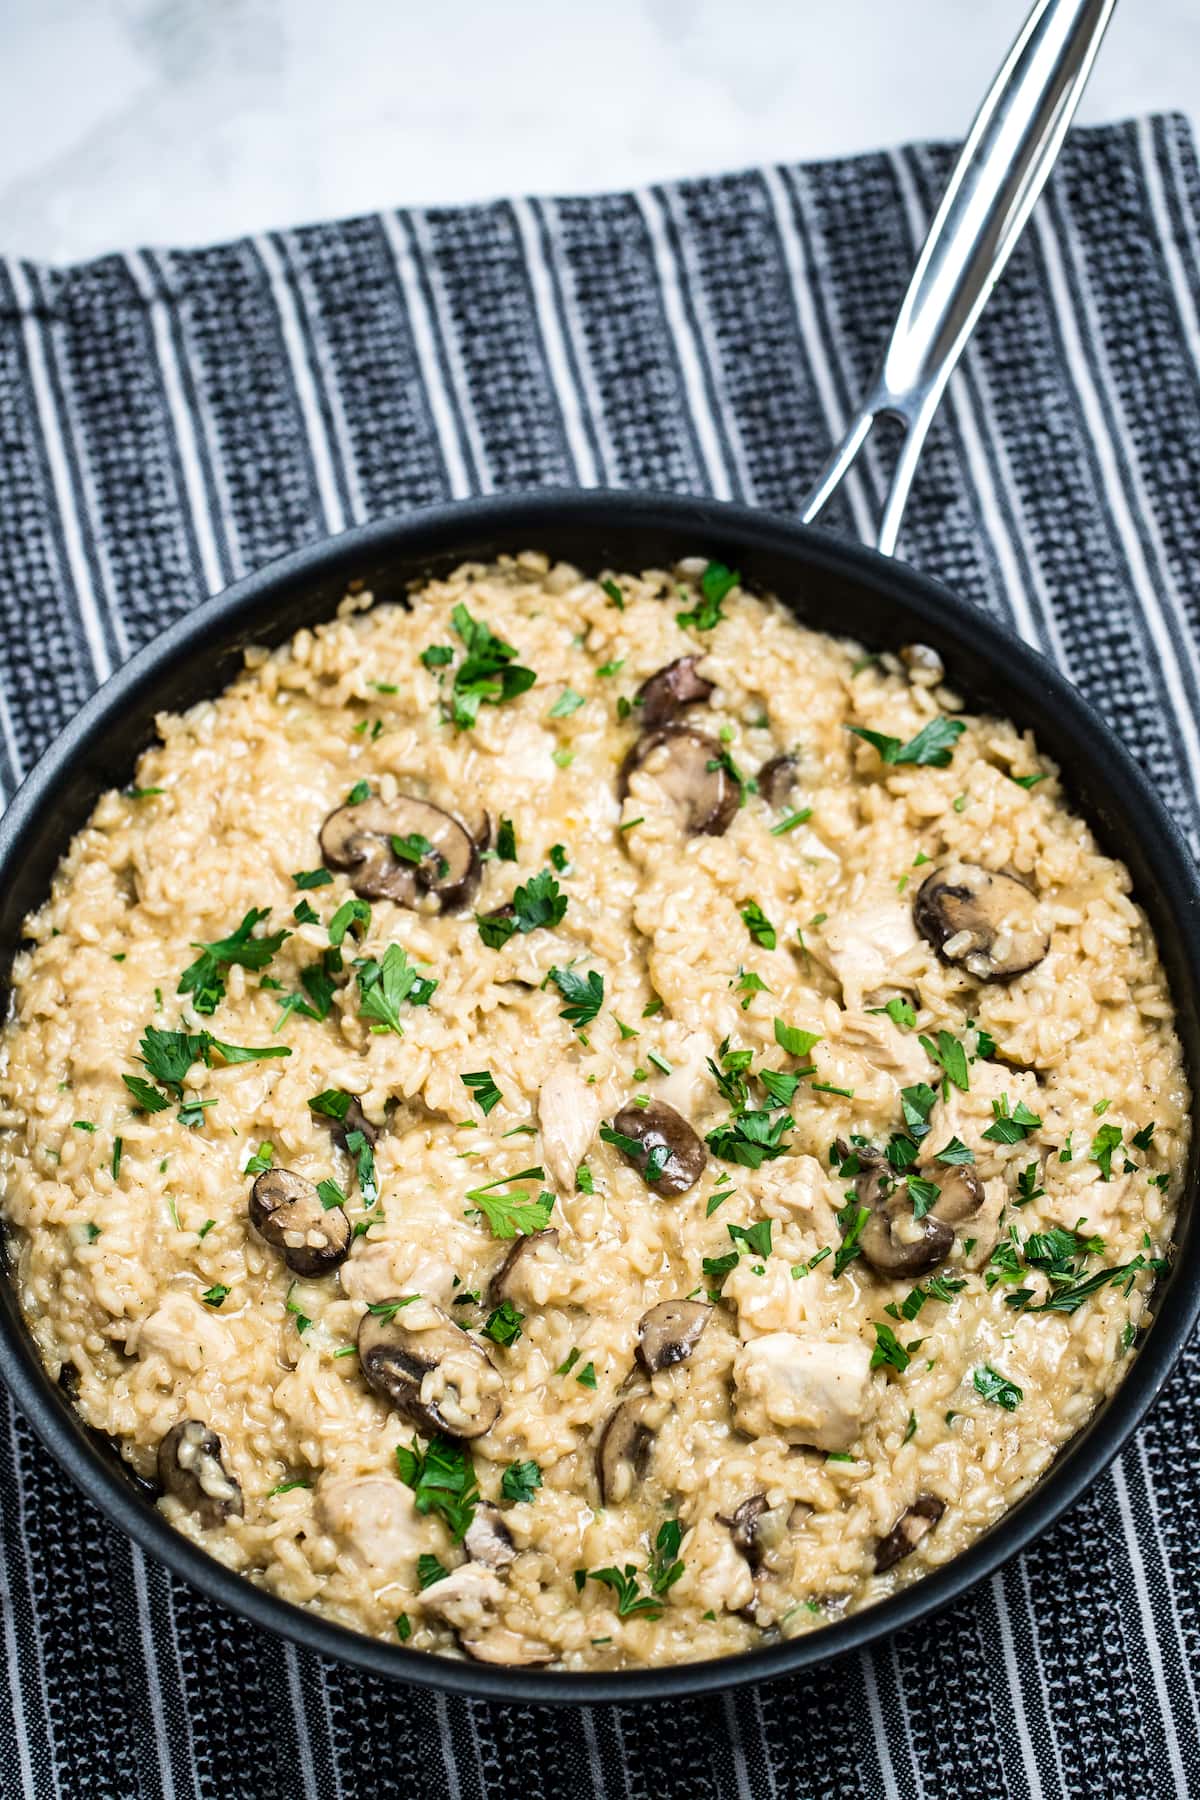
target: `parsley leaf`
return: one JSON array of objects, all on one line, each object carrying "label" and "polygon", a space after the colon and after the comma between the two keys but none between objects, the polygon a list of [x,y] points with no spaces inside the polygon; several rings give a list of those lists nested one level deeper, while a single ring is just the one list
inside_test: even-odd
[{"label": "parsley leaf", "polygon": [[928,722],[906,745],[894,737],[861,727],[851,726],[846,728],[875,747],[884,763],[889,765],[906,764],[936,767],[949,766],[954,745],[966,727],[962,721],[948,719],[940,715]]},{"label": "parsley leaf", "polygon": [[701,597],[695,608],[676,614],[676,623],[683,628],[691,626],[698,630],[712,630],[723,617],[723,601],[740,580],[740,574],[719,562],[710,561],[702,574],[700,583]]},{"label": "parsley leaf", "polygon": [[231,1289],[225,1284],[216,1284],[202,1293],[201,1298],[204,1303],[214,1309],[220,1308]]},{"label": "parsley leaf", "polygon": [[466,1197],[485,1218],[495,1238],[505,1240],[542,1230],[547,1225],[554,1203],[554,1195],[543,1190],[535,1201],[530,1201],[526,1192],[509,1188],[504,1184],[544,1179],[544,1170],[539,1166],[501,1177],[495,1181],[467,1191]]},{"label": "parsley leaf", "polygon": [[916,1013],[910,1001],[901,995],[891,998],[883,1007],[874,1007],[866,1009],[873,1014],[885,1013],[898,1028],[905,1030],[912,1029],[916,1023]]},{"label": "parsley leaf", "polygon": [[1014,1411],[1024,1398],[1023,1389],[985,1363],[973,1371],[973,1382],[976,1390],[983,1398],[996,1404],[1008,1411]]},{"label": "parsley leaf", "polygon": [[385,1029],[403,1037],[398,1008],[406,999],[413,1005],[425,1005],[438,985],[436,981],[419,975],[402,946],[393,943],[387,947],[381,964],[373,959],[362,960],[357,965],[357,981],[359,989],[359,1008],[362,1015],[377,1022]]},{"label": "parsley leaf", "polygon": [[798,1058],[805,1058],[817,1042],[821,1041],[822,1035],[788,1025],[781,1018],[775,1018],[774,1023],[774,1035],[777,1044],[789,1054]]},{"label": "parsley leaf", "polygon": [[397,1446],[396,1459],[400,1477],[413,1492],[416,1510],[422,1514],[436,1513],[445,1521],[455,1542],[461,1541],[472,1521],[479,1496],[471,1454],[465,1443],[438,1435],[423,1449],[419,1438],[414,1438],[411,1447]]},{"label": "parsley leaf", "polygon": [[773,1118],[769,1110],[746,1109],[732,1115],[728,1122],[708,1132],[705,1140],[714,1155],[721,1159],[754,1169],[760,1168],[764,1162],[785,1155],[792,1146],[784,1140],[784,1134],[793,1127],[793,1119],[785,1112],[778,1112]]},{"label": "parsley leaf", "polygon": [[431,1553],[421,1553],[417,1559],[417,1576],[419,1589],[423,1591],[429,1587],[446,1578],[449,1572],[442,1564],[436,1556]]},{"label": "parsley leaf", "polygon": [[642,1615],[652,1620],[661,1618],[663,1607],[653,1595],[640,1595],[636,1567],[632,1564],[626,1564],[623,1570],[610,1566],[597,1570],[582,1572],[585,1580],[589,1579],[607,1586],[613,1590],[617,1598],[618,1617]]},{"label": "parsley leaf", "polygon": [[578,1029],[594,1022],[604,1001],[604,979],[596,970],[589,971],[586,981],[572,969],[554,966],[549,970],[549,977],[558,989],[565,1003],[559,1014]]},{"label": "parsley leaf", "polygon": [[568,906],[568,897],[562,893],[551,869],[544,869],[526,883],[518,886],[509,905],[476,917],[480,937],[489,948],[500,949],[516,932],[526,935],[541,927],[553,928],[562,921]]},{"label": "parsley leaf", "polygon": [[936,1046],[931,1038],[922,1034],[918,1041],[932,1060],[940,1066],[949,1080],[962,1091],[969,1091],[969,1076],[965,1049],[958,1039],[946,1030],[939,1030]]},{"label": "parsley leaf", "polygon": [[532,1500],[536,1491],[542,1486],[542,1470],[536,1461],[530,1460],[511,1464],[504,1470],[501,1482],[501,1495],[503,1499],[512,1503],[526,1502]]},{"label": "parsley leaf", "polygon": [[1010,1113],[1007,1095],[1002,1095],[1000,1099],[991,1101],[994,1123],[982,1132],[983,1139],[1003,1144],[1013,1144],[1021,1141],[1042,1124],[1042,1119],[1027,1108],[1023,1102],[1019,1102],[1015,1110]]},{"label": "parsley leaf", "polygon": [[211,1016],[225,993],[224,968],[236,964],[255,970],[266,967],[289,935],[287,930],[256,938],[251,935],[255,927],[269,916],[270,908],[249,910],[231,936],[209,943],[193,943],[202,954],[182,972],[176,992],[181,994],[193,993],[196,1012]]},{"label": "parsley leaf", "polygon": [[294,873],[291,878],[296,887],[303,890],[312,890],[332,883],[333,877],[329,870],[322,868]]},{"label": "parsley leaf", "polygon": [[518,859],[515,830],[512,819],[501,817],[496,842],[496,855],[498,859],[515,863]]},{"label": "parsley leaf", "polygon": [[467,1089],[473,1092],[477,1104],[486,1117],[502,1101],[503,1097],[489,1069],[460,1075],[460,1080]]},{"label": "parsley leaf", "polygon": [[568,686],[563,691],[551,707],[547,716],[554,719],[570,716],[585,704],[585,697],[576,692]]},{"label": "parsley leaf", "polygon": [[517,651],[493,633],[485,623],[473,617],[461,602],[452,612],[452,626],[465,645],[466,653],[454,676],[451,716],[456,727],[464,730],[475,723],[481,703],[497,705],[515,698],[535,685],[536,673],[516,662]]},{"label": "parsley leaf", "polygon": [[767,918],[758,902],[752,899],[741,909],[741,916],[753,941],[768,950],[776,949],[777,935],[775,928]]},{"label": "parsley leaf", "polygon": [[1112,1177],[1111,1165],[1113,1153],[1122,1141],[1122,1129],[1114,1124],[1101,1126],[1093,1138],[1091,1148],[1091,1159],[1099,1166],[1103,1181],[1108,1182]]},{"label": "parsley leaf", "polygon": [[505,1299],[491,1313],[482,1328],[482,1334],[498,1345],[504,1347],[511,1345],[520,1338],[525,1315],[518,1310],[510,1300]]}]

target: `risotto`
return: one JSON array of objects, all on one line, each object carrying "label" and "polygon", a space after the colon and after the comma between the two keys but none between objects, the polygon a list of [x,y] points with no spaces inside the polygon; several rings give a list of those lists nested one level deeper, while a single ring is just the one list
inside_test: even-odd
[{"label": "risotto", "polygon": [[351,592],[335,619],[247,662],[224,694],[160,721],[131,788],[103,796],[27,927],[0,1047],[0,1179],[15,1279],[38,1350],[89,1425],[112,1436],[173,1525],[231,1568],[302,1609],[423,1650],[501,1663],[608,1669],[714,1657],[817,1629],[959,1554],[1021,1497],[1122,1377],[1169,1250],[1190,1102],[1164,974],[1124,866],[1101,853],[1032,737],[1002,719],[967,715],[936,653],[916,645],[893,658],[812,631],[715,562],[594,579],[530,553],[433,581],[395,602]]}]

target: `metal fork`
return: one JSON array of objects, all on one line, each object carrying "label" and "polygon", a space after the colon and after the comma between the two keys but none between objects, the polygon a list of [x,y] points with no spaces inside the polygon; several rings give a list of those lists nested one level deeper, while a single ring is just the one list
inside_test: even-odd
[{"label": "metal fork", "polygon": [[1088,78],[1117,0],[1038,0],[978,113],[935,216],[870,391],[799,509],[804,523],[815,521],[850,469],[879,418],[891,417],[906,427],[875,541],[881,553],[893,554],[921,449],[947,382],[1049,176]]}]

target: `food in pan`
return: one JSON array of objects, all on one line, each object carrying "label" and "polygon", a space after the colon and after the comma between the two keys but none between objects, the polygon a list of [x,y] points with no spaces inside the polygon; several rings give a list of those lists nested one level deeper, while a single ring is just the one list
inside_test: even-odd
[{"label": "food in pan", "polygon": [[1028,731],[967,712],[937,654],[919,645],[885,656],[810,629],[716,562],[593,578],[532,553],[383,598],[352,592],[332,622],[252,653],[230,689],[160,724],[129,789],[104,795],[27,926],[0,1048],[0,1179],[16,1280],[29,1330],[87,1423],[114,1438],[177,1529],[274,1594],[368,1633],[444,1654],[578,1671],[716,1657],[813,1630],[953,1558],[1027,1492],[1127,1369],[1167,1257],[1186,1144],[1189,1097],[1164,972],[1123,865],[1102,854]]}]

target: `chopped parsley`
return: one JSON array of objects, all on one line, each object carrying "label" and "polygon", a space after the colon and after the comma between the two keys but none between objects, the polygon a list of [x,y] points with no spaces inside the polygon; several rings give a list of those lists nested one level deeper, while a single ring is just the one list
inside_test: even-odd
[{"label": "chopped parsley", "polygon": [[676,613],[676,622],[682,628],[693,627],[697,630],[712,630],[723,617],[723,601],[740,581],[740,574],[720,562],[710,561],[700,579],[701,598],[693,609]]},{"label": "chopped parsley", "polygon": [[549,970],[549,977],[558,989],[565,1003],[560,1010],[560,1016],[579,1029],[593,1022],[604,1002],[604,979],[596,970],[589,971],[586,980],[569,967],[562,968],[555,966]]},{"label": "chopped parsley", "polygon": [[538,1463],[532,1460],[511,1464],[505,1469],[501,1481],[501,1497],[511,1503],[527,1502],[533,1499],[535,1493],[542,1485],[542,1472]]},{"label": "chopped parsley", "polygon": [[793,1120],[786,1111],[777,1112],[773,1118],[769,1110],[747,1108],[732,1114],[730,1120],[708,1132],[705,1140],[714,1155],[720,1159],[754,1169],[760,1168],[764,1161],[775,1159],[789,1152],[790,1144],[784,1141],[784,1134],[792,1128]]},{"label": "chopped parsley", "polygon": [[776,1043],[788,1054],[801,1059],[805,1058],[823,1035],[788,1025],[778,1017],[774,1021],[774,1034]]},{"label": "chopped parsley", "polygon": [[403,1037],[403,1028],[399,1016],[399,1006],[405,1001],[418,1006],[427,1004],[438,983],[434,980],[420,976],[401,945],[391,944],[386,949],[381,963],[373,959],[363,959],[356,964],[360,1014],[374,1022],[373,1029],[392,1032]]},{"label": "chopped parsley", "polygon": [[1045,771],[1024,775],[1015,775],[1009,772],[1009,779],[1019,786],[1028,791],[1047,778]]},{"label": "chopped parsley", "polygon": [[455,1542],[461,1541],[472,1521],[479,1496],[471,1453],[463,1442],[437,1435],[423,1448],[419,1438],[415,1438],[410,1446],[399,1445],[395,1451],[399,1477],[413,1492],[416,1511],[424,1515],[436,1513],[448,1527]]},{"label": "chopped parsley", "polygon": [[337,1206],[345,1207],[347,1203],[347,1196],[338,1183],[332,1178],[325,1178],[316,1184],[316,1190],[324,1209],[329,1210]]},{"label": "chopped parsley", "polygon": [[516,661],[517,651],[493,633],[485,623],[475,619],[464,605],[460,604],[453,609],[451,625],[465,646],[465,656],[454,672],[450,717],[457,728],[465,729],[474,725],[481,704],[497,705],[511,700],[535,686],[536,674]]},{"label": "chopped parsley", "polygon": [[790,832],[808,821],[812,816],[813,808],[807,807],[789,813],[775,825],[770,828],[771,835],[782,836]]},{"label": "chopped parsley", "polygon": [[545,1229],[554,1205],[554,1195],[543,1190],[535,1201],[530,1201],[525,1191],[515,1191],[503,1184],[544,1180],[544,1170],[537,1166],[514,1174],[499,1177],[496,1181],[468,1191],[466,1197],[483,1216],[496,1239],[506,1240]]},{"label": "chopped parsley", "polygon": [[301,890],[312,890],[332,883],[333,877],[329,870],[321,868],[293,873],[291,878],[294,885]]},{"label": "chopped parsley", "polygon": [[745,996],[741,1003],[742,1011],[748,1010],[754,994],[772,992],[768,986],[756,972],[739,967],[736,979],[729,985]]},{"label": "chopped parsley", "polygon": [[1102,1180],[1107,1183],[1112,1177],[1112,1170],[1111,1166],[1113,1153],[1121,1145],[1123,1135],[1121,1127],[1109,1124],[1100,1127],[1093,1138],[1091,1146],[1091,1159],[1100,1168]]},{"label": "chopped parsley", "polygon": [[[196,1061],[211,1065],[211,1053],[215,1050],[229,1065],[289,1056],[292,1052],[285,1046],[248,1047],[232,1045],[217,1039],[206,1031],[198,1034],[162,1030],[151,1025],[140,1040],[141,1059],[154,1082],[182,1100],[182,1083]],[[140,1110],[154,1113],[162,1110],[171,1102],[152,1088],[142,1077],[123,1075],[122,1079]],[[216,1102],[189,1099],[185,1106],[193,1111]],[[199,1122],[190,1118],[187,1123]]]},{"label": "chopped parsley", "polygon": [[452,647],[448,645],[431,645],[421,652],[419,659],[426,668],[431,670],[449,665],[453,661],[454,652]]},{"label": "chopped parsley", "polygon": [[551,707],[547,716],[553,719],[561,718],[570,716],[585,704],[585,697],[576,692],[568,686],[563,691]]},{"label": "chopped parsley", "polygon": [[421,1553],[416,1560],[418,1587],[422,1591],[446,1578],[449,1572],[433,1553]]},{"label": "chopped parsley", "polygon": [[871,1355],[870,1367],[874,1369],[883,1366],[889,1366],[902,1373],[909,1367],[913,1354],[923,1340],[916,1340],[907,1346],[901,1344],[891,1327],[879,1322],[875,1322],[876,1343]]},{"label": "chopped parsley", "polygon": [[625,608],[625,602],[622,591],[618,584],[610,578],[604,578],[600,584],[603,591],[614,606],[622,612]]},{"label": "chopped parsley", "polygon": [[202,1293],[201,1298],[205,1304],[215,1309],[220,1308],[230,1291],[229,1285],[215,1284]]},{"label": "chopped parsley", "polygon": [[610,1588],[616,1596],[618,1617],[644,1616],[654,1621],[661,1617],[663,1609],[658,1599],[652,1594],[642,1595],[639,1590],[636,1566],[628,1562],[622,1570],[612,1566],[590,1571],[578,1570],[574,1578],[580,1591],[587,1580],[598,1582]]},{"label": "chopped parsley", "polygon": [[739,1243],[748,1251],[762,1258],[770,1257],[772,1247],[772,1220],[768,1218],[757,1221],[748,1228],[732,1224],[727,1225],[727,1230],[731,1241],[736,1247]]},{"label": "chopped parsley", "polygon": [[503,1097],[489,1069],[460,1075],[460,1080],[467,1089],[473,1092],[476,1102],[486,1117],[496,1106],[502,1102]]},{"label": "chopped parsley", "polygon": [[329,942],[332,948],[340,950],[348,932],[361,940],[369,930],[371,919],[371,908],[368,902],[356,897],[350,897],[339,906],[332,917],[328,929]]},{"label": "chopped parsley", "polygon": [[518,860],[515,830],[512,819],[502,817],[498,828],[496,844],[496,855],[499,860],[513,862]]},{"label": "chopped parsley", "polygon": [[860,1255],[859,1238],[870,1215],[868,1207],[858,1205],[853,1195],[835,1216],[842,1235],[841,1244],[834,1255],[833,1278],[838,1278],[855,1258]]},{"label": "chopped parsley", "polygon": [[974,1152],[954,1135],[942,1149],[934,1153],[934,1160],[948,1166],[953,1165],[975,1163]]},{"label": "chopped parsley", "polygon": [[306,1478],[293,1478],[280,1483],[267,1494],[269,1499],[299,1489],[307,1489],[311,1485]]},{"label": "chopped parsley", "polygon": [[525,1315],[516,1308],[511,1301],[505,1299],[489,1316],[482,1328],[482,1334],[501,1347],[508,1347],[520,1338]]},{"label": "chopped parsley", "polygon": [[192,993],[195,1010],[202,1015],[211,1015],[225,994],[225,969],[235,964],[254,970],[266,968],[289,934],[285,929],[256,938],[252,935],[254,928],[269,916],[270,908],[249,910],[235,931],[227,937],[210,943],[192,943],[202,954],[182,972],[176,992],[180,994]]},{"label": "chopped parsley", "polygon": [[595,1190],[594,1178],[587,1164],[580,1164],[576,1171],[576,1187],[577,1191],[590,1195],[594,1194]]},{"label": "chopped parsley", "polygon": [[110,1168],[114,1183],[119,1182],[123,1151],[123,1138],[119,1135],[114,1137]]},{"label": "chopped parsley", "polygon": [[584,1367],[575,1377],[577,1383],[591,1390],[595,1390],[597,1385],[597,1379],[595,1367],[593,1361],[588,1361]]},{"label": "chopped parsley", "polygon": [[408,1642],[412,1634],[412,1625],[410,1617],[406,1612],[402,1612],[395,1620],[395,1627],[399,1641],[403,1643]]},{"label": "chopped parsley", "polygon": [[651,1572],[651,1588],[655,1595],[665,1594],[684,1573],[684,1563],[677,1558],[683,1535],[683,1527],[679,1519],[667,1518],[656,1535]]},{"label": "chopped parsley", "polygon": [[936,1044],[929,1036],[921,1035],[918,1041],[930,1057],[943,1071],[948,1080],[962,1091],[969,1091],[969,1077],[966,1053],[960,1041],[947,1031],[939,1029]]},{"label": "chopped parsley", "polygon": [[916,1025],[916,1013],[910,1001],[901,995],[891,998],[883,1007],[873,1007],[866,1010],[873,1014],[886,1014],[897,1027],[904,1030],[911,1030]]},{"label": "chopped parsley", "polygon": [[1030,1111],[1022,1101],[1010,1112],[1007,1094],[992,1102],[993,1122],[982,1134],[985,1139],[1003,1144],[1014,1144],[1028,1137],[1029,1133],[1042,1125],[1042,1118]]},{"label": "chopped parsley", "polygon": [[767,918],[758,902],[752,898],[741,910],[741,916],[753,941],[767,950],[775,950],[777,943],[777,934],[775,928]]},{"label": "chopped parsley", "polygon": [[133,800],[140,800],[161,795],[165,790],[158,786],[142,787],[131,786],[123,790],[124,797]]},{"label": "chopped parsley", "polygon": [[550,869],[545,869],[515,890],[510,908],[499,909],[491,914],[475,915],[481,940],[490,948],[499,949],[517,932],[526,935],[539,928],[553,928],[562,921],[568,906],[568,897],[562,894],[558,883]]},{"label": "chopped parsley", "polygon": [[900,739],[862,727],[848,726],[848,730],[874,746],[885,764],[891,765],[908,764],[941,768],[949,765],[954,746],[966,727],[962,721],[948,719],[940,715],[930,721],[907,743],[902,743]]},{"label": "chopped parsley", "polygon": [[985,1363],[973,1371],[973,1383],[976,1390],[984,1399],[998,1405],[1007,1411],[1014,1412],[1024,1397],[1023,1389]]}]

